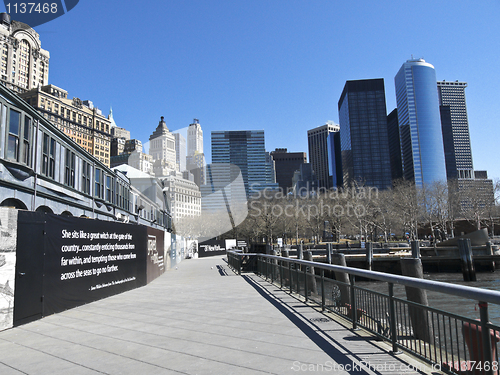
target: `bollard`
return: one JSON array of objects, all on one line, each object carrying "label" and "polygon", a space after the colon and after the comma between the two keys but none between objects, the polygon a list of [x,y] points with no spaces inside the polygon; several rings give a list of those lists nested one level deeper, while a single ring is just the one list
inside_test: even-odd
[{"label": "bollard", "polygon": [[420,250],[419,241],[417,240],[413,240],[415,241],[411,241],[411,246],[412,258],[420,258]]},{"label": "bollard", "polygon": [[476,276],[475,269],[472,256],[472,249],[470,239],[462,238],[458,240],[458,246],[460,257],[461,265],[464,281],[476,281]]},{"label": "bollard", "polygon": [[[433,343],[433,338],[432,331],[429,324],[429,317],[427,312],[415,306],[408,306],[410,319],[415,337],[429,343]],[[413,258],[402,258],[401,261],[402,275],[412,277],[423,279],[423,269],[421,260]],[[426,306],[428,306],[428,303],[426,290],[412,287],[405,286],[407,300]]]},{"label": "bollard", "polygon": [[373,243],[371,242],[366,242],[366,263],[367,269],[371,271],[372,270],[373,252]]},{"label": "bollard", "polygon": [[326,247],[326,254],[327,260],[327,264],[331,264],[332,262],[331,263],[332,248],[332,244],[330,243],[328,243]]},{"label": "bollard", "polygon": [[[305,291],[306,295],[311,293],[314,294],[318,294],[315,274],[314,267],[310,266],[310,271],[307,275],[307,282],[308,290]],[[304,255],[305,255],[305,260],[311,261],[312,263],[313,259],[312,251],[306,251]]]},{"label": "bollard", "polygon": [[[487,318],[487,304],[480,301],[479,305],[480,307],[481,321],[476,324],[467,322],[463,322],[462,327],[462,333],[470,355],[470,359],[476,363],[475,370],[470,373],[476,375],[489,374],[498,375],[499,373],[498,368],[494,368],[493,366],[488,366],[490,371],[482,372],[485,368],[483,364],[494,363],[491,361],[497,361],[496,349],[496,345],[500,340],[500,335],[490,328],[489,332],[489,336],[481,334],[488,331],[486,324],[482,321]],[[483,331],[483,325],[485,328]]]},{"label": "bollard", "polygon": [[299,246],[298,250],[297,259],[302,260],[303,258],[303,245],[302,242]]},{"label": "bollard", "polygon": [[[487,254],[490,255],[494,255],[494,252],[491,240],[486,243]],[[490,269],[491,272],[495,272],[495,261],[491,261],[489,265]]]},{"label": "bollard", "polygon": [[[350,283],[348,274],[344,272],[340,272],[334,271],[336,281],[343,283],[338,285],[341,294],[340,301],[341,306],[345,306],[346,304],[350,304],[350,300],[349,285]],[[332,264],[346,267],[345,255],[341,253],[333,253],[332,256]]]}]

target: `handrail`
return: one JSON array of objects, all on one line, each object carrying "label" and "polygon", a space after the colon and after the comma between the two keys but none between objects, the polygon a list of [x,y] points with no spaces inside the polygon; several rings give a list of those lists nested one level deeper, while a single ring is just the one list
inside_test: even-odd
[{"label": "handrail", "polygon": [[257,256],[309,266],[320,269],[347,273],[353,275],[386,282],[443,293],[449,294],[469,299],[500,305],[500,292],[474,287],[465,286],[442,282],[415,278],[411,277],[396,275],[350,267],[326,264],[277,256],[258,253],[242,253],[229,250],[228,252],[238,256]]}]

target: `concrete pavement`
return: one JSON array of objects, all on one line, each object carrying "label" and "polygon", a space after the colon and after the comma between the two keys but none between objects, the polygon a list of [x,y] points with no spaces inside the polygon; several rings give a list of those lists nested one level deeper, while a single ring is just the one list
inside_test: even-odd
[{"label": "concrete pavement", "polygon": [[328,318],[316,309],[252,274],[236,275],[229,269],[222,257],[186,260],[147,286],[86,305],[15,328],[0,332],[0,374],[66,375],[93,374],[293,374],[307,373],[358,374],[399,374],[432,373],[430,366],[417,362],[404,354],[395,356],[391,354],[389,345],[378,342],[358,331],[354,333],[341,324]]}]

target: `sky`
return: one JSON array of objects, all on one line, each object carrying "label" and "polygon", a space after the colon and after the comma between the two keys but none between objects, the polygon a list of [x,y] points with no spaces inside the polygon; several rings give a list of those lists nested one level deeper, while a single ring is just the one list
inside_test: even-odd
[{"label": "sky", "polygon": [[91,101],[107,115],[111,106],[116,124],[130,131],[131,137],[146,142],[163,115],[170,130],[185,128],[197,117],[203,129],[205,154],[210,162],[210,132],[216,130],[265,130],[266,150],[285,147],[291,152],[307,152],[307,130],[332,121],[338,123],[338,101],[347,80],[384,78],[388,114],[396,107],[394,77],[403,63],[410,58],[423,58],[434,66],[438,80],[467,82],[466,96],[474,165],[475,170],[487,170],[491,179],[500,178],[500,165],[495,156],[499,146],[500,99],[498,58],[500,54],[500,0],[466,1],[421,0],[417,1],[262,0],[150,0],[146,1],[114,0],[80,0],[77,6],[63,16],[35,28],[40,36],[42,48],[50,52],[49,82],[68,91],[69,96]]}]

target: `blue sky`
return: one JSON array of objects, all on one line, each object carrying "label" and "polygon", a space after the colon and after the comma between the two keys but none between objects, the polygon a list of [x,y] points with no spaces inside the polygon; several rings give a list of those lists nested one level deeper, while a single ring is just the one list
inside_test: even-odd
[{"label": "blue sky", "polygon": [[79,4],[65,15],[36,28],[44,48],[51,53],[49,82],[67,90],[69,95],[91,100],[107,114],[112,106],[116,124],[131,131],[132,137],[146,142],[163,115],[171,130],[184,128],[197,117],[204,131],[206,154],[210,155],[210,131],[215,130],[265,129],[267,150],[285,146],[290,151],[307,151],[307,130],[331,120],[338,123],[337,103],[346,80],[384,78],[388,113],[395,108],[394,77],[402,64],[412,56],[421,57],[436,67],[437,80],[468,81],[466,92],[475,170],[487,169],[491,178],[500,178],[500,164],[496,161],[499,136],[499,102],[500,1],[496,0],[470,1],[424,1],[250,0],[174,0],[123,1],[109,0],[80,0]]}]

